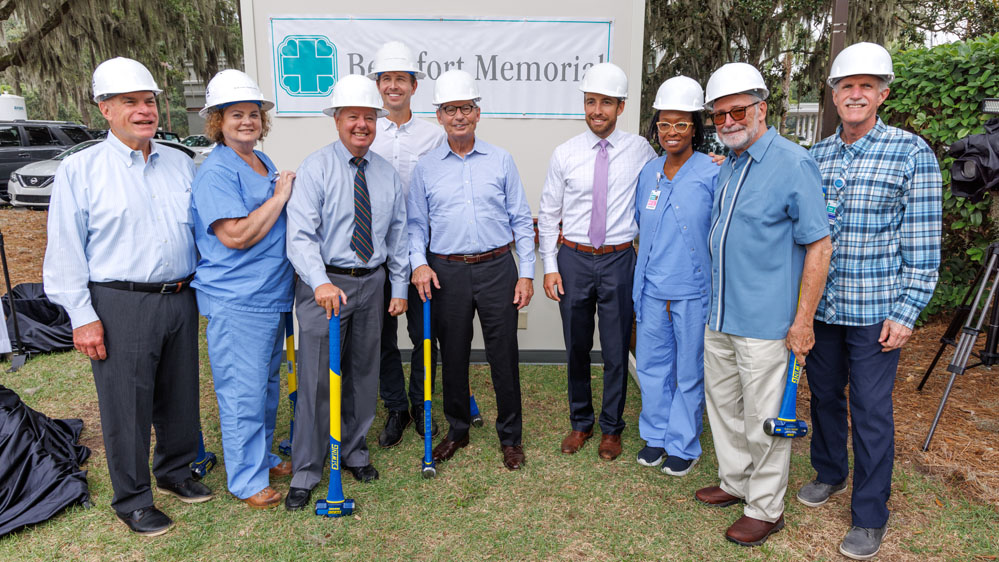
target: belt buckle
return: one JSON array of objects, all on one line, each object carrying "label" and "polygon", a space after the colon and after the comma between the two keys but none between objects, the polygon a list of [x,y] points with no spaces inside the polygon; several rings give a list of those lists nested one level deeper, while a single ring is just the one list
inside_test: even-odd
[{"label": "belt buckle", "polygon": [[463,263],[468,264],[472,264],[477,263],[474,261],[470,261],[468,260],[473,260],[477,257],[476,256],[475,254],[464,254],[463,253],[462,258]]},{"label": "belt buckle", "polygon": [[180,287],[180,283],[173,284],[162,284],[159,293],[162,294],[171,294],[179,292]]}]

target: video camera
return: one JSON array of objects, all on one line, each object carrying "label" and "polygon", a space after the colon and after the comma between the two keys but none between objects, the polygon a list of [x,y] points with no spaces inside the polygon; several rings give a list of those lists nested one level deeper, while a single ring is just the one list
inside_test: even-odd
[{"label": "video camera", "polygon": [[[951,190],[954,195],[967,198],[973,202],[981,201],[988,190],[999,190],[999,116],[986,122],[984,126],[985,132],[981,134],[970,135],[952,144],[949,149],[949,154],[955,158],[951,168]],[[999,115],[999,98],[988,98],[982,101],[982,112],[986,114]]]}]

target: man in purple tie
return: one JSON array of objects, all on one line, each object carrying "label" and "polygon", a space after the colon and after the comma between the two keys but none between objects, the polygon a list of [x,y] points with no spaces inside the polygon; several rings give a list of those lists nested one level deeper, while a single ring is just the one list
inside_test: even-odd
[{"label": "man in purple tie", "polygon": [[[538,219],[540,250],[544,265],[544,289],[547,297],[559,303],[568,358],[568,392],[571,430],[561,443],[562,453],[573,454],[592,436],[595,419],[590,386],[590,353],[593,345],[594,315],[599,311],[601,352],[604,363],[602,408],[599,420],[602,436],[597,455],[606,460],[614,460],[622,453],[621,434],[625,426],[622,416],[626,397],[628,353],[632,324],[632,289],[636,255],[632,243],[639,230],[635,220],[635,198],[637,177],[643,166],[657,155],[647,141],[638,135],[616,130],[617,117],[624,111],[628,79],[622,69],[608,62],[589,67],[581,84],[587,130],[555,148],[541,198]],[[560,221],[562,225],[562,246],[558,248]]]}]

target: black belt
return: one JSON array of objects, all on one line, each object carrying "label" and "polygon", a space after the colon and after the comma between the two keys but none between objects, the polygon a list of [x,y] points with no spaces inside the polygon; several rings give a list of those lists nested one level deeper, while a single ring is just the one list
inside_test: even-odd
[{"label": "black belt", "polygon": [[193,274],[183,279],[164,283],[130,282],[122,281],[91,282],[91,285],[120,290],[165,294],[172,294],[181,292],[190,284],[194,277]]},{"label": "black belt", "polygon": [[495,259],[505,254],[510,251],[510,245],[505,245],[489,251],[477,254],[458,254],[454,255],[432,254],[438,258],[447,261],[460,262],[468,264],[477,264]]},{"label": "black belt", "polygon": [[327,273],[346,275],[358,278],[370,275],[376,272],[378,268],[366,269],[368,268],[342,268],[327,264],[325,266]]}]

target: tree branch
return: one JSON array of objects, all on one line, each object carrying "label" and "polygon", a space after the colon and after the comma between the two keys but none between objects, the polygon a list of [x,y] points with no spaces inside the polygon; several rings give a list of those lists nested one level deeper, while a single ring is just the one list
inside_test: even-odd
[{"label": "tree branch", "polygon": [[[50,15],[36,31],[28,33],[24,38],[10,45],[6,51],[0,57],[0,72],[12,66],[18,66],[26,62],[28,54],[40,44],[44,38],[61,24],[64,16],[70,11],[73,0],[64,0]],[[0,10],[6,10],[9,5],[12,12],[15,0],[10,0],[0,8]]]}]

